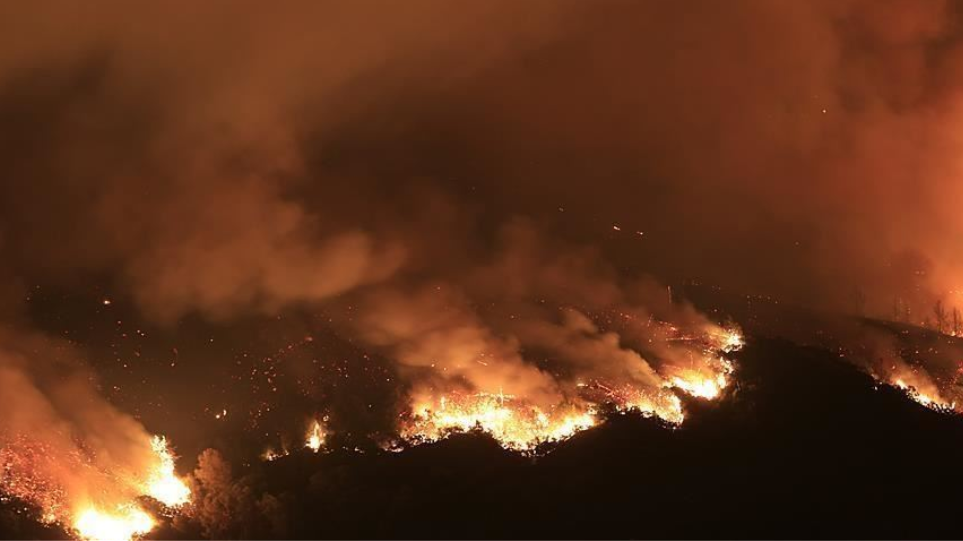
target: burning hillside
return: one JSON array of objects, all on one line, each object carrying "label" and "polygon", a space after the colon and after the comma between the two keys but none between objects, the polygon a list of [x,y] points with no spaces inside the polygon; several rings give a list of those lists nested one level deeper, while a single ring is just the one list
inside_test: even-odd
[{"label": "burning hillside", "polygon": [[0,402],[5,415],[0,424],[0,494],[31,506],[41,522],[58,524],[82,539],[92,541],[124,539],[145,534],[155,527],[155,519],[140,503],[140,498],[148,498],[173,511],[189,502],[190,490],[175,472],[174,458],[165,438],[151,435],[134,419],[120,412],[98,395],[89,382],[87,373],[76,361],[67,345],[7,329],[0,340],[0,381],[4,390]]},{"label": "burning hillside", "polygon": [[156,518],[141,505],[140,498],[150,498],[170,510],[176,510],[190,501],[190,489],[176,475],[172,456],[164,438],[155,436],[149,443],[153,453],[139,471],[125,471],[123,463],[111,464],[108,457],[97,456],[82,448],[66,451],[31,435],[20,435],[4,442],[0,454],[0,492],[33,508],[42,522],[59,525],[83,541],[124,541],[147,534],[156,526]]},{"label": "burning hillside", "polygon": [[[407,524],[406,536],[545,534],[511,524],[559,527],[585,515],[612,527],[583,535],[670,536],[685,523],[729,524],[729,531],[693,528],[695,534],[804,533],[766,529],[768,516],[752,512],[758,530],[737,529],[732,521],[761,506],[780,524],[804,523],[743,492],[757,488],[789,509],[843,514],[906,506],[906,493],[954,503],[953,484],[918,464],[938,459],[866,430],[877,448],[850,438],[843,425],[889,421],[950,456],[963,414],[963,218],[963,135],[963,7],[946,0],[688,0],[487,0],[469,4],[440,0],[291,1],[279,6],[240,0],[185,3],[103,1],[55,6],[41,1],[0,3],[0,526],[12,522],[84,541],[179,538],[397,535],[372,523]],[[859,484],[902,475],[918,482],[900,497],[850,491],[848,469],[829,464],[830,453],[848,464]],[[822,507],[810,478],[869,499]],[[811,378],[795,360],[827,356],[836,364]],[[431,529],[445,520],[474,524],[498,516],[485,530]],[[438,489],[405,471],[410,463],[452,485]],[[653,519],[636,529],[621,518],[651,507]],[[637,462],[617,460],[625,448],[639,454]],[[780,369],[802,376],[795,391]]]},{"label": "burning hillside", "polygon": [[540,407],[523,396],[477,392],[472,394],[452,393],[413,399],[411,411],[402,422],[401,438],[416,443],[438,440],[453,432],[463,432],[478,429],[489,434],[505,448],[522,451],[534,451],[540,445],[564,440],[599,423],[601,413],[607,409],[625,412],[632,411],[655,417],[672,424],[681,424],[684,419],[682,405],[674,390],[707,400],[717,399],[727,386],[733,369],[732,364],[721,354],[738,350],[742,344],[741,334],[735,329],[717,331],[702,338],[707,349],[701,352],[689,351],[691,362],[684,365],[666,365],[663,369],[667,374],[654,386],[643,386],[629,382],[594,380],[588,383],[578,382],[563,401]]}]

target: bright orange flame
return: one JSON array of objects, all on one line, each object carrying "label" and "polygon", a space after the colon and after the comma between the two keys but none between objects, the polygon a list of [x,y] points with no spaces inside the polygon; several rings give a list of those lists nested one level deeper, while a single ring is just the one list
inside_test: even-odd
[{"label": "bright orange flame", "polygon": [[674,369],[667,386],[678,389],[694,397],[710,400],[718,398],[729,384],[729,375],[734,371],[732,363],[720,357],[716,363],[707,363],[715,372],[707,374],[703,371],[692,369]]},{"label": "bright orange flame", "polygon": [[744,338],[740,330],[735,327],[730,327],[732,328],[723,329],[721,333],[716,336],[718,342],[718,349],[725,353],[737,351],[741,349],[745,344]]},{"label": "bright orange flame", "polygon": [[636,412],[648,417],[655,417],[672,424],[681,424],[684,420],[684,414],[681,400],[670,391],[663,389],[647,389],[626,385],[611,387],[599,382],[594,382],[590,385],[584,385],[580,386],[593,402],[609,404],[619,412]]},{"label": "bright orange flame", "polygon": [[724,375],[720,374],[714,378],[698,376],[688,379],[676,376],[671,379],[671,386],[679,389],[695,397],[712,400],[718,398],[727,383]]},{"label": "bright orange flame", "polygon": [[149,473],[145,493],[149,496],[169,507],[178,507],[190,502],[190,490],[182,480],[177,477],[175,472],[174,457],[171,453],[165,438],[161,436],[154,436],[151,442],[152,449],[157,457],[158,462]]},{"label": "bright orange flame", "polygon": [[126,541],[143,535],[154,529],[155,521],[151,516],[141,509],[135,506],[124,506],[112,512],[108,512],[92,507],[87,508],[78,514],[73,524],[73,528],[80,539],[87,541]]},{"label": "bright orange flame", "polygon": [[7,447],[0,448],[0,491],[40,507],[43,522],[61,524],[78,537],[87,541],[112,541],[133,539],[149,532],[155,526],[155,519],[137,503],[140,496],[151,497],[171,509],[189,503],[190,491],[174,472],[174,459],[163,437],[154,437],[148,442],[150,449],[143,471],[131,472],[118,465],[120,471],[112,471],[97,465],[95,458],[79,451],[64,452],[27,436],[21,436],[10,441]]},{"label": "bright orange flame", "polygon": [[703,349],[693,359],[693,367],[668,367],[669,374],[659,387],[624,384],[612,385],[599,381],[577,385],[579,399],[545,409],[532,404],[521,397],[480,392],[472,394],[451,393],[415,400],[410,419],[401,426],[401,438],[417,443],[436,441],[451,433],[478,430],[489,434],[505,448],[523,452],[534,452],[542,444],[566,439],[581,431],[597,425],[600,421],[599,413],[604,404],[620,412],[633,411],[677,425],[685,420],[681,399],[670,389],[676,389],[696,397],[710,400],[719,398],[727,385],[734,366],[720,354],[740,349],[745,344],[739,329],[714,328],[699,336],[679,336],[677,340]]},{"label": "bright orange flame", "polygon": [[415,407],[412,422],[401,429],[403,438],[420,442],[441,440],[452,432],[466,432],[477,429],[489,434],[505,448],[520,451],[531,451],[543,443],[563,440],[598,423],[592,408],[562,407],[547,411],[505,394],[476,393],[468,395],[454,394],[440,397],[437,401],[429,399]]},{"label": "bright orange flame", "polygon": [[928,391],[921,390],[916,385],[912,385],[908,383],[902,378],[897,377],[891,384],[904,391],[911,399],[928,408],[940,411],[946,411],[955,409],[955,403],[944,400],[940,395],[938,390],[932,385],[920,387],[933,387]]},{"label": "bright orange flame", "polygon": [[325,440],[325,432],[320,422],[315,420],[311,425],[308,432],[305,446],[309,449],[316,453],[320,450]]}]

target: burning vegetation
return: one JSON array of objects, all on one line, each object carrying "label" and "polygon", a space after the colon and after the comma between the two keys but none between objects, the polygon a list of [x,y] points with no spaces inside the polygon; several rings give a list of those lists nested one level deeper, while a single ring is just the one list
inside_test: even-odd
[{"label": "burning vegetation", "polygon": [[6,413],[0,423],[0,494],[24,504],[44,523],[59,525],[81,539],[92,541],[112,541],[129,539],[146,533],[154,528],[157,519],[140,502],[145,498],[170,511],[175,511],[190,502],[191,491],[175,470],[175,459],[165,437],[150,435],[138,421],[116,409],[99,395],[90,382],[90,375],[73,355],[73,348],[66,344],[29,333],[17,333],[7,330],[0,332],[0,405]]},{"label": "burning vegetation", "polygon": [[60,525],[84,541],[125,541],[150,532],[156,525],[156,519],[140,503],[140,498],[150,498],[172,512],[190,502],[190,490],[174,471],[174,459],[164,437],[154,436],[149,443],[153,453],[141,471],[126,471],[103,466],[104,460],[81,451],[66,456],[59,450],[40,443],[28,436],[20,436],[0,450],[0,492],[36,508],[42,522]]},{"label": "burning vegetation", "polygon": [[735,329],[721,329],[705,337],[709,345],[698,361],[687,366],[667,365],[664,369],[667,374],[656,387],[646,387],[624,382],[600,381],[577,383],[571,399],[541,407],[525,399],[500,392],[496,394],[480,392],[471,394],[453,393],[417,400],[410,413],[402,420],[401,437],[411,443],[437,441],[452,433],[478,430],[490,435],[505,448],[528,453],[536,451],[543,444],[562,441],[601,422],[605,409],[621,412],[634,411],[673,424],[681,424],[684,419],[682,404],[674,389],[700,399],[713,400],[719,397],[728,385],[734,366],[721,354],[738,350],[743,344],[741,333]]},{"label": "burning vegetation", "polygon": [[[504,456],[532,455],[633,412],[675,429],[706,404],[731,396],[743,370],[735,354],[749,336],[783,336],[749,327],[798,323],[794,315],[759,316],[763,299],[839,316],[796,343],[823,347],[932,411],[963,414],[962,292],[961,141],[955,119],[963,116],[963,11],[942,0],[672,2],[455,2],[413,0],[405,3],[303,2],[294,7],[218,5],[132,7],[121,1],[55,10],[23,1],[0,5],[0,112],[0,495],[84,541],[128,540],[155,532],[175,515],[210,537],[228,536],[231,515],[277,519],[281,500],[254,497],[247,468],[282,468],[378,443],[397,451],[476,431],[491,436]],[[695,302],[677,287],[700,280],[741,296],[747,313]],[[168,439],[187,449],[243,439],[230,453],[203,452],[193,475],[182,480]],[[226,19],[247,30],[211,39],[210,29]],[[176,28],[184,38],[173,43],[155,28]]]}]

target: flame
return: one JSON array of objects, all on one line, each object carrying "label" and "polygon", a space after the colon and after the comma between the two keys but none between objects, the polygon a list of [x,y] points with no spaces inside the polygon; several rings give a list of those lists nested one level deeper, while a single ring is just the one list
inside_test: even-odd
[{"label": "flame", "polygon": [[156,436],[148,439],[147,463],[142,471],[130,471],[118,464],[118,472],[101,466],[96,458],[83,451],[62,452],[47,443],[22,435],[13,438],[0,451],[0,492],[38,506],[42,522],[61,524],[77,537],[85,541],[115,541],[135,539],[151,531],[156,524],[155,518],[138,504],[139,497],[149,497],[174,510],[190,501],[190,489],[175,475],[174,458],[164,437]]},{"label": "flame", "polygon": [[169,507],[178,507],[190,502],[190,490],[184,482],[176,476],[174,458],[169,449],[166,439],[162,436],[153,436],[151,443],[152,449],[159,460],[149,473],[145,494]]},{"label": "flame", "polygon": [[534,452],[542,444],[564,440],[601,422],[599,413],[605,405],[619,412],[634,411],[648,417],[655,417],[673,425],[680,425],[685,418],[681,399],[671,390],[676,389],[692,396],[709,400],[718,399],[729,384],[734,367],[722,354],[740,349],[745,344],[741,332],[734,328],[717,328],[698,336],[680,336],[676,340],[697,349],[691,367],[666,367],[668,374],[660,387],[619,384],[596,381],[577,384],[578,398],[545,408],[534,405],[520,397],[498,393],[477,392],[473,394],[454,392],[436,396],[432,394],[414,401],[410,418],[403,422],[400,432],[402,439],[415,443],[437,441],[454,432],[482,431],[490,435],[505,448],[526,453]]},{"label": "flame", "polygon": [[582,391],[593,403],[602,403],[611,405],[617,412],[636,412],[648,417],[655,417],[674,425],[681,424],[684,420],[684,414],[681,401],[675,394],[665,389],[658,389],[654,390],[638,388],[631,385],[609,386],[599,382],[594,382],[588,385],[579,385]]},{"label": "flame", "polygon": [[320,450],[325,440],[325,432],[320,422],[316,420],[312,422],[307,435],[305,446],[306,447],[316,453]]},{"label": "flame", "polygon": [[[898,377],[892,381],[892,385],[904,391],[911,399],[928,408],[940,411],[949,411],[955,409],[955,402],[951,402],[943,399],[940,395],[938,390],[932,385],[912,385],[906,382],[903,378]],[[927,391],[921,389],[932,388]]]},{"label": "flame", "polygon": [[531,451],[542,444],[566,439],[598,423],[594,408],[560,407],[547,411],[510,395],[485,393],[467,394],[454,393],[440,397],[437,401],[428,398],[415,407],[412,422],[402,428],[402,437],[411,441],[424,442],[441,440],[452,432],[467,432],[473,430],[480,430],[489,434],[505,448],[518,451]]},{"label": "flame", "polygon": [[725,353],[735,352],[739,350],[745,345],[745,341],[740,329],[734,326],[723,329],[721,332],[714,335],[717,349]]},{"label": "flame", "polygon": [[136,506],[123,506],[112,512],[108,512],[92,507],[87,508],[79,513],[73,524],[73,528],[78,537],[85,541],[125,541],[144,535],[153,529],[156,524],[152,516]]},{"label": "flame", "polygon": [[[304,447],[312,452],[316,453],[320,452],[326,441],[328,435],[324,423],[328,419],[326,415],[322,421],[314,420],[310,421],[309,425],[304,437]],[[281,450],[277,451],[274,447],[268,447],[260,456],[261,460],[271,462],[291,454],[283,440],[281,443]]]},{"label": "flame", "polygon": [[269,462],[274,461],[284,456],[287,456],[289,453],[285,450],[278,452],[273,449],[269,448],[261,455],[261,459]]},{"label": "flame", "polygon": [[714,363],[706,363],[713,372],[707,374],[703,371],[686,368],[673,370],[673,375],[669,378],[667,386],[678,389],[694,397],[709,400],[718,399],[729,384],[729,376],[734,370],[732,364],[724,358],[720,358]]}]

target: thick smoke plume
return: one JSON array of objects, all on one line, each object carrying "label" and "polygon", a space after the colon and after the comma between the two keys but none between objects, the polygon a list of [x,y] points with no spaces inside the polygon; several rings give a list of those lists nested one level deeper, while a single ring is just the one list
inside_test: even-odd
[{"label": "thick smoke plume", "polygon": [[0,405],[4,412],[0,427],[0,492],[40,507],[45,522],[58,522],[67,527],[74,527],[78,515],[93,508],[111,512],[119,507],[132,504],[141,496],[149,493],[147,486],[158,463],[151,436],[137,420],[119,411],[99,395],[92,384],[93,376],[76,358],[72,347],[65,343],[9,329],[0,330]]},{"label": "thick smoke plume", "polygon": [[[254,4],[216,3],[176,10],[159,4],[137,14],[121,3],[103,2],[81,16],[68,7],[6,7],[0,103],[4,124],[4,250],[18,274],[70,281],[80,271],[108,275],[126,285],[146,310],[167,321],[197,309],[219,318],[249,308],[271,311],[286,303],[324,299],[386,278],[401,266],[423,267],[442,258],[465,261],[483,249],[485,226],[522,213],[550,225],[551,233],[603,244],[623,265],[640,266],[670,279],[686,276],[852,311],[856,289],[870,312],[887,313],[895,297],[912,304],[918,314],[938,297],[954,305],[961,260],[951,249],[960,233],[957,186],[959,14],[952,2],[853,1],[786,5],[752,1],[723,6],[707,1],[684,6],[631,2],[498,2],[458,9],[442,2],[324,6],[308,3],[269,9]],[[478,220],[482,231],[423,214],[440,193],[453,202],[457,218]],[[613,224],[622,224],[623,235],[602,234]],[[215,22],[228,29],[213,36]]]},{"label": "thick smoke plume", "polygon": [[[259,4],[244,2],[136,6],[110,1],[81,6],[8,4],[0,7],[0,274],[3,317],[17,318],[25,291],[38,284],[76,290],[115,291],[158,325],[170,328],[195,315],[216,322],[301,308],[324,308],[337,332],[397,363],[415,399],[456,391],[516,395],[541,406],[577,403],[588,390],[628,385],[658,394],[693,372],[711,378],[727,368],[706,352],[725,340],[720,327],[677,299],[667,285],[696,280],[831,310],[888,316],[894,304],[915,324],[938,298],[956,307],[963,273],[960,162],[963,73],[959,7],[940,0],[669,2],[484,2],[469,6],[441,1]],[[34,432],[70,453],[76,438],[110,463],[135,468],[143,450],[144,428],[96,397],[85,377],[54,379],[55,356],[20,351],[31,338],[2,336],[3,405],[15,430]]]}]

